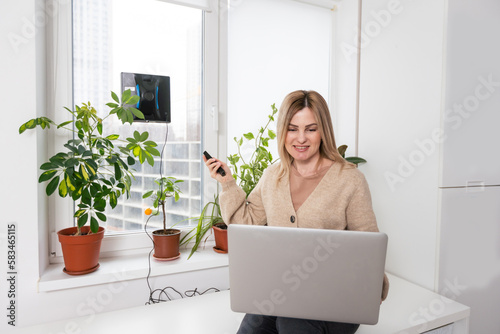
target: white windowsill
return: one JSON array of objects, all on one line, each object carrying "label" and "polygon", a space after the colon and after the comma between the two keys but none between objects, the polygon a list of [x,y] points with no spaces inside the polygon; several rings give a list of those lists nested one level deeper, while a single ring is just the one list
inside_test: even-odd
[{"label": "white windowsill", "polygon": [[[148,262],[149,250],[147,253],[116,257],[99,258],[100,266],[98,270],[89,274],[78,276],[69,275],[63,272],[64,264],[53,264],[49,265],[40,278],[38,284],[38,292],[45,292],[89,286],[127,280],[140,279],[147,277],[149,265]],[[200,247],[198,251],[187,261],[191,249],[182,248],[180,258],[172,261],[161,261],[155,260],[151,255],[151,277],[173,274],[192,271],[228,266],[228,255],[217,253],[212,249],[212,245],[207,244],[205,247]]]}]

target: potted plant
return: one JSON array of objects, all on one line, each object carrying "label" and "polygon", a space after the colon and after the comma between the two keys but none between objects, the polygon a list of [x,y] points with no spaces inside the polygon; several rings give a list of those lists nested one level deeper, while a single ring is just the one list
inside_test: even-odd
[{"label": "potted plant", "polygon": [[215,246],[212,248],[215,252],[224,254],[228,252],[227,226],[224,222],[220,214],[220,207],[218,203],[218,195],[213,202],[214,209],[216,207],[218,211],[217,215],[214,215],[214,220],[213,218],[211,223],[215,241]]},{"label": "potted plant", "polygon": [[207,232],[213,230],[215,241],[214,251],[221,253],[227,253],[227,225],[223,222],[218,201],[218,196],[215,196],[213,201],[208,202],[203,208],[200,214],[200,216],[191,218],[189,219],[197,220],[197,226],[191,230],[181,239],[180,244],[183,245],[188,243],[194,239],[194,244],[189,255],[188,259],[192,256],[199,246]]},{"label": "potted plant", "polygon": [[65,266],[63,271],[72,275],[85,274],[96,270],[99,266],[98,261],[101,241],[104,234],[104,228],[99,226],[99,222],[105,222],[107,218],[105,212],[108,203],[111,208],[116,207],[118,199],[123,195],[129,196],[133,173],[131,166],[135,164],[137,159],[141,164],[147,161],[151,165],[155,164],[153,156],[159,156],[156,143],[148,140],[149,132],[134,132],[133,138],[121,139],[118,134],[103,135],[103,123],[110,117],[117,117],[123,124],[128,123],[132,124],[134,117],[145,118],[141,111],[127,105],[135,105],[140,97],[134,96],[128,90],[123,93],[121,100],[111,91],[113,101],[107,104],[111,109],[105,118],[99,117],[95,108],[90,102],[75,107],[75,111],[65,107],[71,117],[68,121],[58,124],[46,117],[33,118],[19,127],[19,133],[38,127],[49,129],[53,124],[60,130],[73,132],[75,136],[64,145],[65,149],[57,153],[41,166],[42,173],[39,178],[40,183],[47,182],[46,193],[49,197],[57,190],[60,197],[70,197],[77,205],[75,214],[76,226],[58,231],[58,237],[61,242]]},{"label": "potted plant", "polygon": [[[233,176],[239,185],[245,192],[247,197],[255,187],[266,168],[276,161],[268,149],[269,145],[269,141],[276,138],[275,132],[269,128],[270,125],[278,111],[273,103],[271,113],[265,126],[261,127],[255,136],[252,132],[244,134],[241,138],[233,138],[238,147],[238,152],[227,157],[229,165],[233,172]],[[197,226],[184,236],[180,243],[185,244],[194,239],[194,244],[188,259],[192,256],[208,231],[213,230],[216,244],[214,251],[221,253],[227,253],[227,226],[222,219],[217,195],[213,201],[207,203],[203,209],[199,217],[194,217],[198,222]],[[248,142],[252,142],[252,154],[248,160],[242,155],[242,146]]]},{"label": "potted plant", "polygon": [[167,229],[166,218],[166,212],[165,208],[167,200],[173,196],[174,201],[178,201],[181,190],[177,184],[184,181],[171,177],[162,177],[154,182],[158,185],[158,189],[149,191],[143,195],[143,198],[147,198],[153,195],[153,203],[154,211],[149,208],[144,211],[148,214],[159,215],[161,209],[163,221],[163,229],[156,230],[152,232],[153,237],[154,251],[153,257],[159,260],[173,260],[180,257],[180,253],[179,251],[181,230],[171,228]]}]

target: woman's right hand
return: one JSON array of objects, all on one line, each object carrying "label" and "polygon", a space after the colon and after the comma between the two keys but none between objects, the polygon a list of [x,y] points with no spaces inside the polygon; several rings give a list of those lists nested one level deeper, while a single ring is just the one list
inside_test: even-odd
[{"label": "woman's right hand", "polygon": [[[231,171],[227,165],[223,162],[215,158],[208,159],[204,156],[203,155],[203,159],[210,172],[210,176],[216,180],[221,183],[229,182],[232,178],[233,179]],[[217,171],[220,166],[224,169],[226,175],[224,176],[220,175]]]}]

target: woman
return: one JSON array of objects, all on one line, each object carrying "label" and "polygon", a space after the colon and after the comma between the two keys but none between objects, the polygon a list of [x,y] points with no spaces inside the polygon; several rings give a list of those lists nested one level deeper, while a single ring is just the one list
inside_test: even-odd
[{"label": "woman", "polygon": [[[237,223],[308,228],[341,229],[364,231],[378,231],[377,224],[372,207],[369,189],[363,174],[352,164],[343,159],[337,151],[330,114],[326,102],[321,95],[314,91],[300,91],[293,92],[286,96],[280,108],[277,125],[277,137],[280,161],[267,168],[256,187],[247,198],[243,190],[237,186],[228,166],[221,161],[213,158],[205,161],[212,177],[221,183],[223,189],[219,197],[223,219],[227,223]],[[360,325],[246,314],[238,333],[354,333]],[[382,301],[386,298],[388,290],[388,282],[385,276],[382,297]],[[220,166],[227,172],[225,177],[215,172]]]}]

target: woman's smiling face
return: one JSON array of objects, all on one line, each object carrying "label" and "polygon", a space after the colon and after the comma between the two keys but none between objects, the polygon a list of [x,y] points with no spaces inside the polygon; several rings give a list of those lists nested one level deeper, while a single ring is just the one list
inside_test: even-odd
[{"label": "woman's smiling face", "polygon": [[297,112],[294,116],[293,116],[287,129],[287,133],[285,143],[286,150],[293,158],[296,162],[316,162],[320,155],[319,150],[321,143],[321,136],[317,122],[314,113],[307,107]]}]

